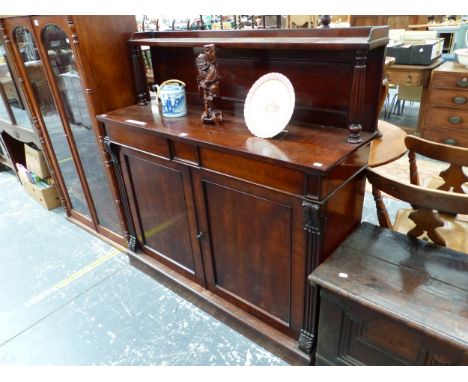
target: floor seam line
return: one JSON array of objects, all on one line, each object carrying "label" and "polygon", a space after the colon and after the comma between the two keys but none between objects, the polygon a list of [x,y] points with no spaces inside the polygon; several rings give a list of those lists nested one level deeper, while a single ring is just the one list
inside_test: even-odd
[{"label": "floor seam line", "polygon": [[22,330],[16,334],[12,337],[0,344],[0,348],[14,340],[34,327],[41,322],[50,317],[57,312],[76,300],[79,296],[80,297],[85,294],[95,287],[99,285],[108,279],[116,274],[122,270],[118,269],[98,282],[87,288],[74,297],[70,300],[66,302],[54,310],[53,310],[42,317],[26,328]]}]

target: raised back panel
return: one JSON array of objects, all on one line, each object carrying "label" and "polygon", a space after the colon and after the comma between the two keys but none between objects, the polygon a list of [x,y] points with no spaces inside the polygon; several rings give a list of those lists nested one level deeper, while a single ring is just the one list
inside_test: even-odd
[{"label": "raised back panel", "polygon": [[[220,96],[216,101],[216,105],[221,109],[241,114],[248,91],[258,78],[270,72],[278,72],[288,77],[294,87],[296,103],[292,120],[310,122],[341,127],[346,127],[347,121],[347,111],[352,82],[354,56],[336,57],[337,62],[325,62],[323,52],[298,51],[290,52],[275,50],[244,50],[224,49],[220,48],[216,50],[218,68],[220,75]],[[197,72],[195,65],[195,60],[202,48],[172,48],[160,47],[154,49],[154,56],[158,57],[155,69],[155,81],[159,83],[172,78],[180,79],[186,83],[188,104],[201,105],[202,100],[198,93],[196,78]]]},{"label": "raised back panel", "polygon": [[156,84],[171,79],[179,79],[186,83],[188,105],[202,105],[202,100],[198,92],[195,60],[205,44],[211,43],[215,45],[220,84],[219,97],[215,100],[217,108],[242,115],[245,100],[249,90],[256,80],[267,73],[278,72],[289,78],[294,88],[296,103],[292,121],[346,128],[352,123],[360,123],[365,131],[374,132],[377,126],[378,106],[382,85],[385,45],[388,40],[386,27],[376,28],[372,27],[301,31],[283,30],[270,31],[158,32],[151,34],[135,34],[130,43],[150,46]]}]

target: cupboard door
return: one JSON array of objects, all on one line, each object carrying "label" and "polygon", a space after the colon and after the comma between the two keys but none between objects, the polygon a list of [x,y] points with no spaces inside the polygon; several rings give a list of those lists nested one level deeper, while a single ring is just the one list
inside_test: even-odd
[{"label": "cupboard door", "polygon": [[139,246],[144,252],[174,269],[180,271],[186,276],[203,284],[203,270],[197,237],[196,223],[191,186],[189,169],[185,166],[128,148],[120,148],[120,159],[131,211]]},{"label": "cupboard door", "polygon": [[209,289],[286,333],[298,337],[302,320],[304,281],[304,259],[305,253],[302,220],[301,199],[202,170],[194,170],[194,178],[196,193],[196,201],[200,225],[203,231],[202,244],[207,285]]},{"label": "cupboard door", "polygon": [[97,224],[121,236],[123,234],[113,197],[111,193],[108,178],[105,171],[103,160],[98,143],[98,138],[95,133],[83,87],[80,69],[76,62],[76,55],[71,45],[72,37],[63,28],[63,17],[41,16],[43,17],[34,17],[34,23],[40,32],[39,36],[47,58],[47,62],[51,69],[52,79],[58,89],[58,102],[64,112],[66,121],[78,155],[75,160],[80,162],[92,200],[90,200],[97,214]]}]

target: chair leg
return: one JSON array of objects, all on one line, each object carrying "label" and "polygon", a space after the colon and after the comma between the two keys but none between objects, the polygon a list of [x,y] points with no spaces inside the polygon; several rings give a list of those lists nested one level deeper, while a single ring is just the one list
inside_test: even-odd
[{"label": "chair leg", "polygon": [[393,229],[393,227],[384,203],[382,197],[381,191],[372,185],[372,192],[376,206],[378,220],[380,226],[385,228],[392,229]]},{"label": "chair leg", "polygon": [[388,93],[387,94],[385,98],[384,105],[383,109],[384,108],[383,118],[384,120],[388,120],[387,116],[388,112],[389,105],[390,99],[390,97]]},{"label": "chair leg", "polygon": [[388,113],[385,120],[387,120],[388,121],[392,113],[393,112],[397,102],[398,96],[399,95],[395,94],[392,99],[388,112]]}]

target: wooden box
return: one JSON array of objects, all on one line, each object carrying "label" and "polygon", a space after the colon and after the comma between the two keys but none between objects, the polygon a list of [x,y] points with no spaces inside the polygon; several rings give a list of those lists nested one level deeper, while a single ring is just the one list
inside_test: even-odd
[{"label": "wooden box", "polygon": [[[104,124],[108,136],[105,141],[117,174],[121,174],[120,191],[129,229],[128,238],[132,263],[154,276],[165,281],[254,340],[294,364],[310,364],[314,355],[317,292],[307,284],[306,276],[360,223],[370,142],[375,137],[387,28],[352,28],[340,30],[289,31],[285,30],[151,33],[135,35],[130,42],[134,53],[141,45],[150,46],[156,84],[174,77],[187,83],[188,115],[178,118],[165,118],[159,115],[157,104],[136,105],[109,112],[97,117]],[[296,107],[286,133],[272,139],[260,139],[249,133],[243,117],[244,99],[251,85],[262,75],[274,71],[283,73],[292,81],[296,95]],[[217,126],[203,125],[200,119],[202,110],[197,88],[195,59],[204,45],[215,43],[220,81],[220,98],[214,102],[224,113],[224,123]],[[348,143],[349,125],[355,122],[362,124],[362,141],[356,144]],[[145,88],[141,88],[140,101],[144,98]]]},{"label": "wooden box", "polygon": [[430,244],[387,229],[363,223],[333,254],[310,275],[310,281],[321,288],[320,311],[316,365],[468,365],[468,280],[467,276],[468,258],[466,254]]}]

